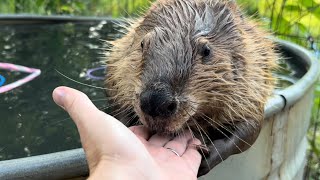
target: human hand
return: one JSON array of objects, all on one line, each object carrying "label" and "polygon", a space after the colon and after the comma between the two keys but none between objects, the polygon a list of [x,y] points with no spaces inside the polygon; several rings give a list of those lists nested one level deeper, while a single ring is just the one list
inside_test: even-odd
[{"label": "human hand", "polygon": [[161,136],[157,134],[151,136],[150,132],[143,126],[134,126],[130,128],[134,134],[138,137],[145,146],[151,156],[156,163],[162,174],[165,175],[164,178],[158,178],[161,179],[197,179],[197,175],[201,160],[201,156],[196,147],[202,143],[197,139],[193,139],[189,132],[185,132],[179,136],[172,139],[168,136]]},{"label": "human hand", "polygon": [[[67,111],[77,126],[80,136],[82,145],[85,151],[90,171],[90,178],[95,179],[164,179],[196,179],[197,174],[201,159],[201,155],[196,150],[195,145],[200,145],[200,140],[192,139],[190,134],[185,132],[183,136],[176,137],[172,140],[168,137],[150,134],[146,128],[142,126],[131,127],[132,132],[120,122],[111,116],[104,113],[95,107],[85,94],[73,89],[65,87],[59,87],[54,90],[53,95],[54,101],[60,106]],[[178,156],[166,148],[174,149],[181,157]]]}]

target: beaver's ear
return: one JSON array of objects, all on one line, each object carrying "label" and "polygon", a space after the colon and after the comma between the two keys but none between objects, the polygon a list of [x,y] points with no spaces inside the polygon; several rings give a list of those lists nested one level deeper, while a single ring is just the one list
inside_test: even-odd
[{"label": "beaver's ear", "polygon": [[213,9],[213,7],[209,7],[208,5],[204,4],[203,12],[202,14],[196,13],[195,17],[194,18],[195,23],[194,26],[194,37],[207,36],[214,28],[216,26],[217,18],[214,14]]},{"label": "beaver's ear", "polygon": [[234,14],[235,14],[239,13],[241,8],[239,8],[239,6],[236,1],[237,0],[219,0],[221,1],[217,0],[207,0],[207,2],[210,2],[208,3],[214,6],[218,4],[222,4],[226,6],[226,8]]},{"label": "beaver's ear", "polygon": [[227,0],[226,5],[227,3],[227,5],[233,12],[237,12],[238,11],[238,7],[236,1],[234,0]]},{"label": "beaver's ear", "polygon": [[243,14],[242,12],[242,8],[241,5],[237,4],[235,0],[227,0],[227,3],[226,3],[229,8],[233,13],[238,15],[238,16],[242,18]]}]

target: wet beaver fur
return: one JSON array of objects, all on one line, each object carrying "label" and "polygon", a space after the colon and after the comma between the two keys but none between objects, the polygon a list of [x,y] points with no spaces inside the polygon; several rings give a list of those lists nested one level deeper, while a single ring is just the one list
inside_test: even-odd
[{"label": "wet beaver fur", "polygon": [[127,29],[127,33],[121,38],[112,42],[111,52],[107,58],[107,70],[106,85],[113,104],[117,107],[114,115],[128,125],[132,125],[138,120],[152,131],[164,134],[179,135],[183,129],[188,129],[207,145],[208,153],[201,152],[204,156],[197,176],[207,174],[212,168],[231,155],[245,151],[254,143],[259,134],[263,120],[264,108],[267,98],[273,90],[274,82],[271,71],[275,66],[277,58],[272,41],[267,38],[268,34],[257,27],[256,23],[243,16],[239,9],[233,1],[221,0],[157,0],[151,7],[144,16],[131,22]]}]

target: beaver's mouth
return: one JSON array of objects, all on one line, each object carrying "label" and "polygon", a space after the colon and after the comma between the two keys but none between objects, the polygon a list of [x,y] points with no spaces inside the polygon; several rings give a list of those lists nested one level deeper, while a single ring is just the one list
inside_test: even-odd
[{"label": "beaver's mouth", "polygon": [[186,129],[191,125],[189,124],[193,124],[194,118],[193,119],[194,112],[183,111],[184,113],[180,112],[176,113],[173,115],[169,117],[154,117],[150,116],[147,114],[143,113],[143,112],[140,108],[136,108],[137,110],[136,109],[137,114],[139,117],[140,122],[144,125],[151,131],[155,133],[162,134],[171,135],[175,135]]}]

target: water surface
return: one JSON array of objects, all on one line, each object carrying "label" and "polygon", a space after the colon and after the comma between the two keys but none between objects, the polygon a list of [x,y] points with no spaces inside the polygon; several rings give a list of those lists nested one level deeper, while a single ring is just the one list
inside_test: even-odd
[{"label": "water surface", "polygon": [[[86,93],[95,103],[99,107],[106,106],[104,90],[87,87],[73,82],[60,75],[56,70],[78,81],[97,86],[103,86],[102,81],[95,81],[90,79],[85,76],[87,69],[101,66],[102,48],[104,48],[102,39],[112,39],[120,34],[115,30],[119,28],[111,22],[94,22],[82,24],[39,24],[17,25],[0,25],[0,62],[6,62],[41,69],[41,75],[32,81],[24,85],[9,92],[0,95],[0,160],[31,156],[41,154],[76,148],[80,147],[79,137],[76,128],[65,112],[55,105],[51,95],[54,88],[63,85],[78,89]],[[7,84],[22,78],[29,74],[23,73],[0,70],[0,74],[6,78]]]}]

